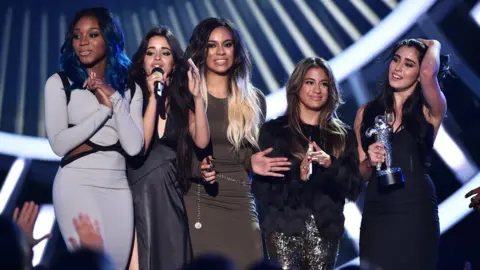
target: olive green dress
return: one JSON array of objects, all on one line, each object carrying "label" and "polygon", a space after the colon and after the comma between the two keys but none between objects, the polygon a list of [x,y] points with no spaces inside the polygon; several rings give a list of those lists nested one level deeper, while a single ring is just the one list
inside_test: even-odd
[{"label": "olive green dress", "polygon": [[[195,257],[204,254],[220,254],[232,259],[239,269],[243,269],[263,258],[262,240],[253,198],[250,188],[250,181],[248,173],[251,169],[250,158],[253,152],[251,147],[242,147],[238,154],[234,152],[232,144],[227,140],[228,113],[228,100],[216,98],[209,94],[207,115],[209,123],[211,139],[210,151],[214,159],[213,163],[217,174],[216,183],[212,184],[193,183],[188,193],[185,197],[185,203],[187,211],[192,244]],[[260,92],[259,97],[261,102],[263,115],[265,115],[265,98]]]}]

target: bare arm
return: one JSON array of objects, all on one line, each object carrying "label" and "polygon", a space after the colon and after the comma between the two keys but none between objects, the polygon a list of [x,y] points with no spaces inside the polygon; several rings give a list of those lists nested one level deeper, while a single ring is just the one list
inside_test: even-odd
[{"label": "bare arm", "polygon": [[428,40],[418,39],[428,47],[428,49],[422,62],[420,69],[420,82],[422,87],[423,95],[430,108],[427,112],[426,119],[434,126],[436,132],[437,131],[446,113],[446,100],[444,95],[440,88],[437,77],[440,66],[440,56],[441,44],[435,40]]},{"label": "bare arm", "polygon": [[195,113],[190,112],[189,117],[189,131],[192,138],[197,147],[202,149],[208,146],[210,138],[209,126],[206,113],[205,107],[205,103],[202,97],[201,96],[197,97],[194,97]]},{"label": "bare arm", "polygon": [[154,95],[150,95],[147,106],[145,112],[143,121],[144,139],[144,152],[146,153],[149,148],[151,142],[155,131],[155,126],[157,114],[156,109],[157,105],[157,101]]},{"label": "bare arm", "polygon": [[372,173],[372,169],[368,160],[367,154],[365,152],[362,147],[361,134],[361,127],[363,120],[363,113],[365,108],[365,104],[364,106],[360,107],[357,112],[354,124],[354,128],[356,136],[359,161],[359,170],[363,180],[367,182]]},{"label": "bare arm", "polygon": [[187,73],[188,81],[188,86],[189,90],[193,97],[195,109],[195,113],[189,113],[189,131],[191,136],[197,147],[202,149],[206,147],[210,140],[209,126],[206,114],[205,102],[202,95],[202,91],[200,90],[201,84],[200,74],[198,69],[195,65],[191,59],[188,60],[189,65],[189,69]]},{"label": "bare arm", "polygon": [[[167,83],[168,85],[168,81],[166,78],[168,74],[163,74],[163,76],[157,72],[155,72],[146,78],[147,83],[148,95],[149,93],[147,106],[145,110],[143,122],[144,138],[144,153],[146,153],[149,148],[157,128],[158,128],[156,124],[159,117],[157,111],[158,102],[157,101],[154,90],[154,84],[159,81],[164,84]],[[162,105],[165,106],[165,104]]]}]

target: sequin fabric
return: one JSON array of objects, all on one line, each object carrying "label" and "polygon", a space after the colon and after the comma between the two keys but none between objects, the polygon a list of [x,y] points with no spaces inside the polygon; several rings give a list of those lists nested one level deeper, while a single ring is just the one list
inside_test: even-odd
[{"label": "sequin fabric", "polygon": [[305,229],[301,236],[287,236],[283,233],[275,232],[268,235],[267,238],[268,252],[270,259],[276,260],[281,265],[282,269],[312,269],[329,270],[334,268],[335,263],[338,251],[339,239],[325,239],[320,237],[313,216],[305,222]]}]

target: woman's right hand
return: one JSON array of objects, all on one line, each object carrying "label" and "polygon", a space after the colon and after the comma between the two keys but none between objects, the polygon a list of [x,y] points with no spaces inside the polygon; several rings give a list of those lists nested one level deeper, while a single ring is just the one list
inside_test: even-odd
[{"label": "woman's right hand", "polygon": [[154,72],[156,73],[153,73],[149,76],[147,76],[146,81],[147,81],[147,85],[150,95],[150,97],[154,96],[155,87],[154,86],[155,82],[159,81],[160,83],[165,84],[167,75],[165,74],[166,73],[162,74],[158,72]]},{"label": "woman's right hand", "polygon": [[112,104],[108,95],[103,91],[99,89],[98,88],[99,83],[100,85],[99,79],[96,78],[96,74],[94,72],[90,72],[89,76],[85,82],[84,83],[83,87],[85,87],[91,91],[96,97],[99,103],[111,109],[112,108]]},{"label": "woman's right hand", "polygon": [[213,168],[213,164],[212,163],[213,159],[212,156],[207,156],[209,157],[204,158],[201,163],[200,168],[201,173],[203,178],[207,183],[212,184],[215,182],[216,176],[216,172]]},{"label": "woman's right hand", "polygon": [[375,142],[377,143],[371,144],[368,148],[368,160],[371,166],[375,166],[379,163],[384,163],[385,161],[386,152],[383,143],[379,142]]},{"label": "woman's right hand", "polygon": [[108,96],[102,91],[98,89],[96,89],[94,93],[99,103],[104,105],[109,108],[112,109],[112,104]]},{"label": "woman's right hand", "polygon": [[310,156],[306,154],[300,165],[300,176],[301,180],[306,181],[309,179],[310,173],[310,165],[312,164],[312,160]]}]

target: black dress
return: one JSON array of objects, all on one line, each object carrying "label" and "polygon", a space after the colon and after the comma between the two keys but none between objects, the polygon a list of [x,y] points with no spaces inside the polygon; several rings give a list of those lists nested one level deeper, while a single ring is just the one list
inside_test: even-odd
[{"label": "black dress", "polygon": [[129,162],[128,176],[134,203],[135,225],[137,233],[139,264],[140,269],[163,270],[177,269],[192,258],[192,251],[188,227],[188,222],[183,197],[183,192],[177,179],[175,162],[176,156],[176,147],[179,136],[179,131],[174,124],[175,118],[168,114],[163,137],[159,138],[156,127],[150,149],[145,157],[137,157]]},{"label": "black dress", "polygon": [[402,270],[407,269],[411,270],[420,269],[425,270],[436,269],[439,240],[439,220],[435,187],[427,172],[429,165],[429,155],[433,147],[433,127],[427,123],[427,138],[423,144],[418,143],[409,131],[404,128],[394,134],[392,141],[392,166],[402,168],[405,182],[405,186],[388,192],[379,190],[374,172],[367,188],[360,235],[360,257],[362,265],[370,264],[379,267],[384,270]]},{"label": "black dress", "polygon": [[[293,136],[288,124],[287,118],[283,116],[267,123],[261,129],[259,141],[261,150],[273,147],[274,151],[268,156],[285,156],[292,162],[291,170],[282,178],[266,177],[255,175],[252,184],[252,189],[259,209],[261,230],[266,237],[267,249],[269,258],[278,261],[284,269],[333,269],[338,251],[339,241],[344,232],[344,220],[343,209],[346,199],[355,200],[360,192],[361,186],[356,138],[353,131],[349,129],[345,144],[344,153],[337,159],[332,154],[330,134],[316,126],[301,123],[301,128],[304,135],[317,143],[323,150],[331,155],[332,162],[329,168],[324,168],[314,162],[313,172],[308,181],[300,180],[300,160],[291,154]],[[308,148],[306,139],[304,149]]]}]

